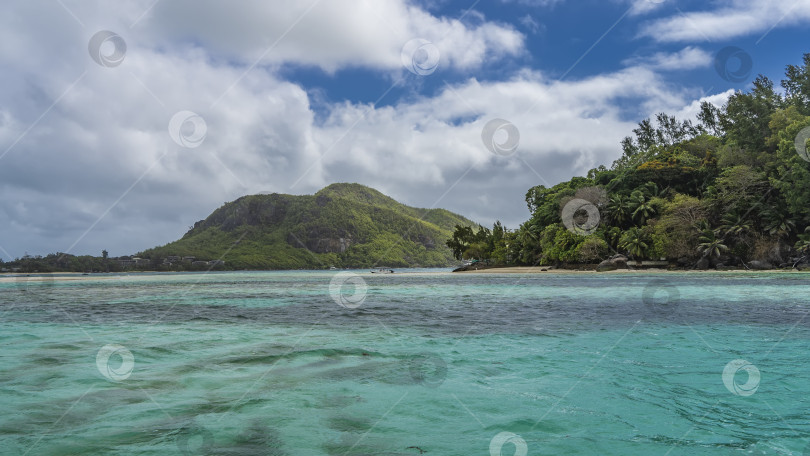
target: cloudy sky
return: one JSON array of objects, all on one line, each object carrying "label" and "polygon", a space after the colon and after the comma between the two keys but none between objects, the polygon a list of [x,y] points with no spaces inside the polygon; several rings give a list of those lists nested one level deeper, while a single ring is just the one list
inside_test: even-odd
[{"label": "cloudy sky", "polygon": [[746,89],[758,72],[779,82],[786,64],[800,62],[802,54],[809,51],[810,0],[765,1],[761,0],[275,0],[230,2],[206,0],[12,0],[4,3],[0,30],[0,259],[55,252],[124,255],[177,239],[193,224],[227,201],[262,191],[308,195],[333,182],[360,182],[412,206],[448,208],[487,225],[498,219],[513,229],[529,216],[522,197],[531,185],[553,185],[620,156],[619,142],[641,120],[661,111],[686,117],[694,114],[700,99],[722,104],[732,90]]}]

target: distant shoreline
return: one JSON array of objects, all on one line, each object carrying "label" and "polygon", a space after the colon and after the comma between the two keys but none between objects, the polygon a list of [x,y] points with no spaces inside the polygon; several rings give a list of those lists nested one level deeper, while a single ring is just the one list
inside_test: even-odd
[{"label": "distant shoreline", "polygon": [[713,269],[699,270],[650,268],[628,269],[618,269],[607,271],[597,271],[593,269],[588,270],[584,269],[566,269],[538,266],[510,266],[508,267],[491,267],[474,270],[454,271],[454,273],[467,274],[549,274],[554,273],[561,274],[592,274],[599,275],[620,273],[621,274],[634,273],[651,274],[674,273],[768,273],[776,272],[783,273],[810,273],[810,271],[803,271],[791,269],[769,269],[755,270],[737,269],[719,270]]},{"label": "distant shoreline", "polygon": [[[511,275],[522,274],[527,275],[552,274],[577,275],[646,274],[654,275],[663,274],[690,274],[694,273],[705,274],[751,274],[774,273],[786,274],[790,273],[810,275],[810,270],[778,269],[752,270],[739,269],[721,270],[712,269],[700,270],[649,268],[639,269],[620,269],[599,272],[595,270],[552,268],[544,266],[511,266],[509,267],[489,267],[476,270],[458,271],[445,270],[449,274],[478,274],[489,275],[506,274]],[[25,277],[25,282],[60,281],[107,280],[113,280],[142,275],[154,274],[159,275],[177,275],[177,272],[157,271],[141,271],[143,272],[117,273],[97,273],[86,275],[84,273],[70,272],[34,273],[10,273],[4,276],[0,276],[0,283],[14,283]],[[298,270],[242,270],[238,271],[216,271],[219,272],[271,272],[300,271]],[[330,270],[305,270],[311,272],[330,272]],[[353,269],[353,271],[362,271],[367,268]],[[205,271],[197,271],[192,273],[205,274]],[[400,268],[400,270],[406,270],[411,268]]]}]

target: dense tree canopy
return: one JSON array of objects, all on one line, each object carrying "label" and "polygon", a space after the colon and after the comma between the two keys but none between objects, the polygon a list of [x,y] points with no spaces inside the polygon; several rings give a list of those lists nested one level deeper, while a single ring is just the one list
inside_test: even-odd
[{"label": "dense tree canopy", "polygon": [[[491,230],[460,227],[449,243],[457,258],[491,259],[496,262],[518,264],[590,263],[620,252],[635,260],[666,259],[687,266],[696,262],[736,264],[757,260],[778,265],[810,253],[810,163],[800,150],[810,124],[810,54],[805,54],[801,65],[788,65],[781,92],[764,76],[757,77],[749,91],[736,91],[722,108],[703,102],[695,123],[662,113],[643,121],[621,142],[622,155],[609,169],[603,166],[590,170],[585,177],[576,177],[548,188],[540,184],[527,190],[526,201],[531,217],[516,230],[500,232],[497,238]],[[566,215],[566,204],[583,199],[599,211],[578,210],[572,215]],[[571,229],[571,226],[591,226],[594,213],[599,218],[596,230]]]}]

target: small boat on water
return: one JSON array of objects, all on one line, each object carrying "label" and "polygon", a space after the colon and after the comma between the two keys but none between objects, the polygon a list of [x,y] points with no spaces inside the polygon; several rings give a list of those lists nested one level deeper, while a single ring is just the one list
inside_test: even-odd
[{"label": "small boat on water", "polygon": [[378,268],[376,269],[371,271],[371,273],[388,274],[393,274],[394,272],[394,270],[389,268]]}]

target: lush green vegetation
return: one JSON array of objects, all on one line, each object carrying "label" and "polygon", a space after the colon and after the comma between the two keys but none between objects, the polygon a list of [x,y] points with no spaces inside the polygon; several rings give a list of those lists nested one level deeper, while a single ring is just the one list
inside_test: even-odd
[{"label": "lush green vegetation", "polygon": [[[663,113],[644,121],[621,143],[623,155],[608,168],[603,166],[590,170],[585,177],[577,177],[549,188],[539,185],[528,190],[525,199],[532,216],[516,231],[504,231],[498,222],[492,230],[458,225],[448,243],[457,258],[489,259],[500,264],[594,263],[616,252],[636,260],[667,259],[683,266],[736,265],[754,260],[775,265],[794,262],[810,252],[810,163],[800,155],[808,137],[799,133],[810,125],[810,54],[805,54],[802,65],[788,65],[780,94],[771,80],[759,75],[750,90],[735,92],[721,109],[703,102],[697,122],[682,121]],[[598,209],[598,227],[587,213],[588,208]],[[563,219],[567,204],[570,213]]]},{"label": "lush green vegetation", "polygon": [[297,269],[389,266],[394,267],[430,267],[447,266],[455,262],[445,244],[455,225],[466,226],[473,224],[469,220],[442,209],[419,209],[406,206],[373,189],[357,184],[333,184],[312,195],[298,196],[279,194],[246,196],[220,207],[206,219],[198,222],[178,241],[141,252],[137,256],[154,260],[171,256],[193,256],[199,259],[224,260],[226,269]]},{"label": "lush green vegetation", "polygon": [[[129,270],[153,270],[312,269],[355,267],[443,267],[457,263],[445,243],[450,237],[454,226],[469,226],[474,224],[466,218],[442,209],[420,209],[406,206],[375,190],[358,184],[333,184],[312,195],[297,196],[280,194],[246,196],[222,206],[205,219],[197,222],[180,240],[141,252],[132,257],[108,258],[105,250],[101,257],[80,256],[58,253],[45,256],[29,256],[6,263],[0,262],[0,269],[18,272],[115,272]],[[210,263],[221,259],[223,264]]]},{"label": "lush green vegetation", "polygon": [[108,258],[106,251],[103,251],[101,257],[96,257],[88,255],[78,256],[61,253],[56,253],[45,256],[31,256],[27,255],[10,262],[2,262],[0,259],[0,270],[4,270],[27,273],[36,272],[83,272],[87,271],[108,272],[117,272],[122,270],[120,263],[115,260]]}]

